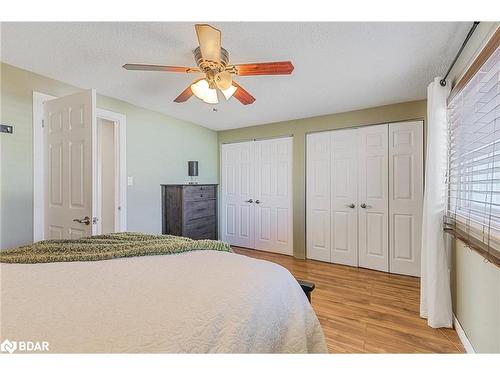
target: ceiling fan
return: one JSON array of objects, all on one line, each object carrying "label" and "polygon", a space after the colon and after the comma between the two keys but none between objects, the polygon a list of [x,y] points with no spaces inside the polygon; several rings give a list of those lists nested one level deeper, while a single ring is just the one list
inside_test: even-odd
[{"label": "ceiling fan", "polygon": [[229,64],[229,54],[221,45],[221,31],[207,24],[196,24],[195,27],[199,43],[199,47],[194,50],[194,57],[198,67],[189,67],[141,64],[124,64],[123,68],[129,70],[174,72],[179,73],[202,73],[206,77],[198,78],[177,97],[174,102],[181,103],[186,101],[193,95],[209,104],[218,104],[217,89],[221,91],[227,101],[233,96],[244,105],[252,104],[256,99],[237,83],[233,80],[232,76],[273,75],[291,74],[294,68],[290,61],[242,64],[234,65]]}]

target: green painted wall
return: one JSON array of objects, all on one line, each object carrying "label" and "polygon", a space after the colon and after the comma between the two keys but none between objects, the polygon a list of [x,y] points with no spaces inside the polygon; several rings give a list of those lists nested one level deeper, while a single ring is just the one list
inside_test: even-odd
[{"label": "green painted wall", "polygon": [[[481,255],[469,249],[458,239],[452,251],[452,278],[451,283],[453,299],[453,311],[476,352],[481,353],[500,353],[500,268],[490,263],[486,263]],[[449,82],[456,82],[465,71],[499,26],[500,22],[481,22],[475,31],[450,74]]]},{"label": "green painted wall", "polygon": [[220,144],[252,139],[288,135],[293,134],[293,224],[294,257],[305,258],[305,140],[306,134],[311,132],[345,128],[417,119],[424,119],[426,115],[426,100],[395,104],[336,114],[249,127],[218,132],[219,150]]},{"label": "green painted wall", "polygon": [[[97,107],[125,114],[127,118],[127,175],[134,177],[134,186],[128,187],[127,200],[128,230],[161,233],[160,183],[187,183],[187,160],[200,160],[200,182],[213,183],[217,182],[218,165],[217,154],[217,132],[118,100],[98,95]],[[56,96],[68,95],[82,89],[5,64],[1,64],[1,122],[14,125],[14,135],[0,134],[1,197],[0,212],[1,238],[0,248],[2,249],[32,242],[33,221],[32,120],[32,92],[37,91]]]},{"label": "green painted wall", "polygon": [[453,308],[455,314],[475,351],[479,353],[500,353],[500,268],[491,263],[486,263],[478,253],[466,247],[462,242],[457,240],[454,253],[454,271],[452,275],[452,286],[454,291]]}]

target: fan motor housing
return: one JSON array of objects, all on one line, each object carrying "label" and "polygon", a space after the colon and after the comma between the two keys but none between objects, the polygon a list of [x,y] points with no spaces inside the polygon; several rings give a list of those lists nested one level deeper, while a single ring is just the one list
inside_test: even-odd
[{"label": "fan motor housing", "polygon": [[195,60],[197,65],[203,72],[208,73],[216,74],[220,72],[224,71],[229,61],[229,53],[225,49],[221,47],[220,62],[213,61],[205,59],[202,56],[200,47],[197,47],[193,52]]}]

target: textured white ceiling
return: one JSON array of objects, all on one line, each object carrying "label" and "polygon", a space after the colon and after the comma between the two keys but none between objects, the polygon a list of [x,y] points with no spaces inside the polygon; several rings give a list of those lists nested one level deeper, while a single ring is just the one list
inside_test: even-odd
[{"label": "textured white ceiling", "polygon": [[222,30],[222,45],[229,51],[231,63],[242,63],[291,60],[296,68],[291,76],[261,76],[236,78],[257,100],[253,105],[243,106],[235,99],[217,104],[217,112],[194,97],[182,105],[172,101],[198,75],[177,73],[126,71],[120,67],[125,63],[142,63],[195,66],[191,51],[198,45],[193,23],[124,23],[111,22],[107,23],[1,23],[1,59],[5,62],[83,88],[96,88],[99,93],[113,97],[217,130],[302,118],[425,98],[427,85],[435,75],[443,75],[470,27],[470,23],[252,23],[246,22],[224,23],[209,23]]}]

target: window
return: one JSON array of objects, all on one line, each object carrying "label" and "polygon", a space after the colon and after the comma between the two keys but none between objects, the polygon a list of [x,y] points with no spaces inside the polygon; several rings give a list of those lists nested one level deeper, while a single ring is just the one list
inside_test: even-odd
[{"label": "window", "polygon": [[445,230],[453,233],[471,247],[480,252],[489,260],[498,264],[500,260],[500,83],[500,49],[497,47],[469,80],[459,93],[453,96],[448,105],[449,136],[448,141],[448,207],[445,219]]}]

